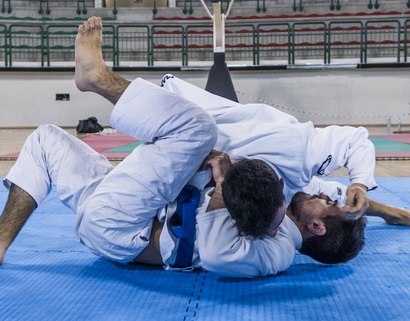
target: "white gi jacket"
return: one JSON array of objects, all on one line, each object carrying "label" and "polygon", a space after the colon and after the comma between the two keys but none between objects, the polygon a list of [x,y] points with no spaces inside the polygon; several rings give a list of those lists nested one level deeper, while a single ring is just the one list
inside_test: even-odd
[{"label": "white gi jacket", "polygon": [[[153,219],[156,215],[162,219],[172,213],[172,203],[182,188],[194,174],[209,151],[213,148],[227,152],[233,158],[258,158],[266,161],[285,179],[288,201],[293,193],[308,184],[315,173],[326,175],[344,164],[349,168],[351,181],[363,183],[370,189],[376,186],[372,176],[374,158],[365,154],[374,152],[372,145],[368,142],[366,129],[334,126],[324,129],[314,129],[310,122],[301,124],[293,117],[267,106],[257,104],[241,105],[208,93],[169,75],[164,90],[141,79],[133,81],[114,108],[111,119],[112,127],[148,143],[140,146],[118,166],[113,168],[106,159],[63,131],[51,125],[42,126],[28,139],[17,162],[5,179],[5,184],[8,188],[12,182],[25,189],[40,205],[54,184],[62,202],[74,210],[78,217],[77,231],[80,240],[96,254],[123,263],[131,262],[148,244]],[[197,215],[197,236],[193,265],[228,276],[251,277],[275,274],[288,268],[292,262],[296,250],[300,248],[302,239],[299,231],[290,219],[286,217],[276,237],[259,240],[253,240],[240,236],[227,210],[205,212],[212,190],[205,190],[202,195],[201,205]],[[161,234],[161,253],[166,264],[172,263],[176,243],[166,227]],[[219,125],[219,137],[216,143],[216,129],[213,123],[198,105],[211,114]],[[165,215],[164,208],[169,210]]]},{"label": "white gi jacket", "polygon": [[[376,187],[373,175],[375,161],[373,144],[367,139],[369,133],[363,128],[331,126],[324,129],[315,129],[311,122],[300,123],[293,117],[266,105],[256,104],[242,105],[209,93],[197,87],[191,85],[171,75],[163,77],[164,88],[177,94],[203,108],[212,115],[219,127],[218,141],[214,148],[228,153],[234,161],[243,158],[259,158],[270,164],[285,181],[285,195],[289,202],[294,193],[301,190],[309,184],[314,175],[325,176],[343,166],[348,167],[351,181],[361,183],[372,189]],[[200,266],[210,271],[229,276],[248,277],[271,275],[287,269],[293,260],[296,250],[300,248],[302,241],[300,232],[291,220],[286,217],[275,238],[266,238],[262,240],[253,240],[240,236],[229,213],[225,210],[205,212],[209,199],[209,192],[202,201],[202,206],[198,209],[196,250],[193,261],[193,266]],[[160,240],[162,256],[166,264],[171,264],[173,259],[172,250],[175,246],[168,230],[164,229]],[[310,186],[310,191],[320,185]]]},{"label": "white gi jacket", "polygon": [[[192,263],[192,267],[200,268],[226,276],[233,277],[253,277],[273,275],[285,270],[292,264],[296,251],[302,246],[302,237],[300,231],[290,218],[286,216],[280,226],[277,234],[274,238],[254,239],[240,235],[233,219],[226,209],[222,209],[206,212],[214,188],[203,189],[204,185],[209,182],[211,174],[207,175],[203,172],[198,172],[188,184],[196,186],[202,191],[200,203],[197,212],[197,221],[195,245]],[[178,239],[174,237],[168,226],[165,224],[160,236],[160,246],[161,254],[165,264],[165,268],[171,270],[187,270],[172,267],[176,254],[176,248],[178,244]],[[166,214],[168,219],[174,213],[175,207],[171,205]],[[199,179],[195,179],[195,176],[203,176]],[[160,220],[164,218],[159,215]]]},{"label": "white gi jacket", "polygon": [[328,175],[341,167],[347,167],[351,183],[362,183],[370,190],[377,187],[374,177],[375,155],[374,146],[368,138],[368,132],[364,127],[332,126],[324,128],[315,128],[311,122],[299,123],[296,118],[267,105],[259,104],[249,104],[243,105],[207,92],[172,75],[163,76],[162,84],[165,89],[176,93],[186,99],[194,102],[212,115],[219,127],[219,136],[215,149],[225,152],[234,160],[245,158],[254,158],[263,160],[272,166],[277,173],[285,182],[284,194],[288,203],[293,195],[309,184],[313,176],[323,177]]}]

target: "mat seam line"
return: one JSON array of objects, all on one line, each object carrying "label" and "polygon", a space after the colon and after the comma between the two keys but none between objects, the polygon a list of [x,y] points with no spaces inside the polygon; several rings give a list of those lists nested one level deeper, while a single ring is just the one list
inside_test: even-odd
[{"label": "mat seam line", "polygon": [[198,310],[200,301],[207,274],[207,271],[200,271],[202,272],[197,272],[197,276],[194,283],[187,306],[185,310],[185,314],[183,318],[183,321],[194,321],[197,315]]}]

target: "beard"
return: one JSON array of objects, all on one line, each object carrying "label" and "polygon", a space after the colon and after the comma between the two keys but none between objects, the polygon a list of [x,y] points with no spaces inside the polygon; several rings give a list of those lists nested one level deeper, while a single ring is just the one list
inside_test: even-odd
[{"label": "beard", "polygon": [[295,219],[300,220],[303,214],[304,210],[304,206],[306,201],[311,198],[311,195],[307,194],[303,192],[297,192],[292,198],[289,207]]}]

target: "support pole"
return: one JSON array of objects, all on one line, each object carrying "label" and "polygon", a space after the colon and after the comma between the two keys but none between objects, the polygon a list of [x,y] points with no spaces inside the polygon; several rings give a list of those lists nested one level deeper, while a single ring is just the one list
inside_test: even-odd
[{"label": "support pole", "polygon": [[225,15],[221,13],[221,5],[219,0],[212,1],[214,14],[212,15],[203,0],[200,0],[206,11],[213,21],[213,40],[214,62],[210,70],[205,90],[216,95],[238,102],[238,100],[229,71],[225,61],[225,20],[229,13],[232,7],[233,2],[232,0]]}]

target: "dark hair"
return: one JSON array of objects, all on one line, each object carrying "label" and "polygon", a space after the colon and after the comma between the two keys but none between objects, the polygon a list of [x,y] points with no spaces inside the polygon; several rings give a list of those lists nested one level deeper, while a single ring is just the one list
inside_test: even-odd
[{"label": "dark hair", "polygon": [[357,220],[351,220],[338,216],[328,216],[324,218],[324,223],[326,227],[326,233],[322,236],[315,236],[310,238],[303,242],[302,247],[299,251],[300,253],[305,254],[322,263],[331,264],[346,262],[356,257],[365,244],[365,240],[364,229],[366,225],[366,218],[362,217]]},{"label": "dark hair", "polygon": [[262,238],[266,235],[271,224],[274,216],[279,208],[283,205],[284,199],[281,182],[274,170],[262,160],[242,160],[232,166],[226,174],[222,186],[222,194],[226,207],[235,221],[239,232],[243,235],[258,238]]}]

